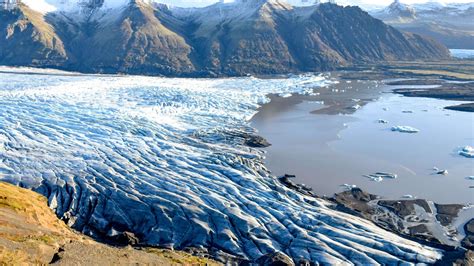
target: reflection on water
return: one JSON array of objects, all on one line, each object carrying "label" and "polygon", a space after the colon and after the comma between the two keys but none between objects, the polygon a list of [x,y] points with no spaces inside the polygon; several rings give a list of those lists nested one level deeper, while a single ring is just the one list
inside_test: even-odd
[{"label": "reflection on water", "polygon": [[[336,115],[310,114],[310,112],[323,107],[319,102],[306,102],[285,106],[285,112],[272,112],[272,108],[262,109],[264,115],[255,117],[252,124],[274,145],[267,149],[267,166],[276,174],[292,173],[298,176],[297,182],[304,183],[313,187],[318,194],[329,195],[341,191],[341,184],[354,184],[370,192],[389,198],[400,198],[404,195],[409,194],[443,203],[474,203],[474,189],[469,188],[474,182],[465,178],[474,175],[474,160],[459,156],[457,152],[462,147],[468,145],[474,146],[474,114],[446,110],[442,107],[457,104],[449,101],[421,98],[411,98],[385,93],[376,101],[370,102],[351,115]],[[398,174],[398,178],[375,182],[363,176],[375,172],[392,172]],[[421,131],[416,134],[392,132],[390,128],[396,125],[413,126]],[[364,89],[370,88],[371,82],[350,85],[365,97]],[[448,170],[448,175],[435,175],[434,167]],[[388,124],[377,123],[379,119],[387,120]],[[331,94],[322,97],[331,97]]]}]

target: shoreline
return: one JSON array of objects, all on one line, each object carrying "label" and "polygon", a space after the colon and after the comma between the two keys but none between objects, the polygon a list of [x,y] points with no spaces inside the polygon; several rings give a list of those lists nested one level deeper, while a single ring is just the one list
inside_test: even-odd
[{"label": "shoreline", "polygon": [[[305,195],[326,199],[336,204],[336,208],[348,213],[355,214],[373,222],[378,226],[411,240],[415,240],[421,244],[426,244],[446,250],[448,255],[444,263],[451,262],[452,257],[467,256],[474,256],[458,249],[456,244],[447,242],[435,231],[444,229],[447,234],[455,222],[465,232],[459,232],[460,235],[465,234],[465,238],[458,241],[468,248],[470,239],[474,238],[474,232],[467,233],[467,225],[474,222],[474,218],[460,221],[465,212],[474,212],[474,203],[456,204],[438,204],[433,201],[421,199],[392,199],[379,195],[368,194],[357,188],[350,189],[343,192],[336,192],[331,196],[320,195],[310,186],[289,180],[296,177],[289,171],[289,175],[279,177],[280,182],[287,187]],[[258,109],[258,113],[251,119],[252,125],[257,131],[257,135],[267,138],[255,124],[255,120],[269,115],[265,113],[273,110],[278,113],[283,113],[305,102],[311,102],[324,101],[321,97],[323,89],[331,90],[334,85],[316,90],[317,96],[293,95],[287,98],[276,95],[269,95],[271,101]],[[359,108],[350,108],[350,102],[345,101],[341,103],[337,103],[328,106],[324,106],[310,113],[315,114],[331,115],[338,114],[351,114],[356,112]],[[436,206],[426,210],[427,215],[434,217],[425,225],[416,226],[407,219],[411,215],[420,215],[414,212],[413,205]],[[373,97],[359,101],[361,107],[370,102],[378,99],[379,93],[397,94],[391,89],[381,89]],[[352,195],[344,200],[337,200],[348,193],[362,194],[370,200],[363,201]],[[379,201],[386,204],[403,203],[396,208],[402,208],[397,211],[386,206],[379,206]],[[386,214],[393,217],[393,222],[381,222],[374,216],[381,217]],[[388,84],[394,81],[378,79],[373,81]],[[431,226],[442,222],[442,227],[435,229]],[[339,76],[340,83],[345,83],[344,74]],[[397,228],[397,222],[406,224],[404,228]],[[452,207],[451,211],[443,214],[443,209],[449,210]],[[373,213],[379,212],[378,216]]]},{"label": "shoreline", "polygon": [[[312,140],[316,142],[318,147],[322,145],[324,146],[337,140],[341,131],[347,127],[346,123],[351,123],[352,115],[368,103],[377,102],[385,95],[394,95],[401,94],[395,86],[414,85],[427,86],[433,84],[430,79],[423,80],[423,78],[415,75],[414,79],[401,79],[395,76],[390,75],[380,79],[365,81],[355,79],[351,76],[352,72],[331,72],[331,78],[335,78],[340,82],[316,90],[314,95],[302,95],[294,94],[290,97],[272,94],[268,95],[271,101],[263,105],[258,108],[256,114],[250,119],[250,124],[256,131],[258,135],[266,139],[269,143],[271,148],[272,141],[268,139],[267,131],[268,125],[273,117],[290,112],[295,109],[300,109],[311,110],[307,113],[334,117],[335,114],[342,125],[335,127],[330,124],[332,137],[328,137],[324,135],[327,139],[321,140],[315,136]],[[343,94],[350,94],[343,97],[331,98],[335,95],[326,95],[328,91],[333,91],[340,92],[344,86],[355,86],[355,82],[363,82],[375,84],[375,91],[369,92],[361,92],[358,88],[356,93],[342,90]],[[280,166],[277,175],[290,174],[298,174]],[[407,90],[428,92],[435,89],[428,89],[420,90],[415,88]],[[293,118],[283,115],[280,119],[289,120]],[[472,96],[470,94],[466,96],[462,96],[464,100]],[[298,158],[301,156],[296,152],[294,158]],[[445,109],[455,109],[450,106],[445,106]],[[472,200],[464,204],[474,204]],[[458,85],[455,81],[449,84]],[[265,160],[268,167],[267,155]],[[306,114],[301,111],[297,114]],[[427,97],[437,99],[440,97]],[[418,84],[415,81],[423,81]],[[287,132],[285,128],[280,130]],[[307,123],[317,123],[313,121]],[[267,153],[272,151],[265,150]],[[298,149],[289,147],[289,149]],[[286,152],[292,152],[288,149]],[[345,79],[350,76],[349,80]],[[306,107],[311,105],[314,107]],[[325,196],[327,194],[319,194]],[[420,97],[416,96],[409,96],[412,97]]]}]

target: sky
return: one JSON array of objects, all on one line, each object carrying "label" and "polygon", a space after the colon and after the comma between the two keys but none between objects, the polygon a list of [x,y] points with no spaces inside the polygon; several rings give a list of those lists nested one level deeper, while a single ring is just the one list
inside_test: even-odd
[{"label": "sky", "polygon": [[[40,12],[45,13],[57,10],[59,8],[63,10],[67,10],[71,8],[75,8],[80,0],[21,0],[32,8]],[[379,8],[389,5],[394,0],[336,0],[337,3],[344,5],[358,5],[368,10]],[[200,7],[209,5],[219,1],[220,0],[148,0],[150,1],[159,2],[175,6],[188,7],[192,6],[196,7]],[[107,7],[112,7],[116,5],[121,6],[124,2],[128,2],[130,0],[106,0],[105,2]],[[427,2],[427,0],[400,0],[401,2],[409,4]],[[470,2],[474,2],[474,0],[438,0],[444,2],[462,2],[466,3]],[[305,0],[284,0],[293,5],[299,5],[298,3]],[[315,0],[306,0],[306,3],[311,3]],[[231,2],[235,0],[224,0],[224,2]],[[328,0],[320,0],[324,2]],[[438,1],[436,0],[430,0],[433,1]]]},{"label": "sky", "polygon": [[[157,0],[160,2],[177,6],[203,6],[211,4],[217,2],[216,0]],[[348,4],[352,3],[355,5],[360,4],[364,5],[385,6],[390,4],[394,0],[353,0],[355,1],[347,0],[336,0],[336,1],[344,4]],[[473,2],[474,0],[444,0],[440,1],[431,1],[434,2],[441,2],[448,3],[452,2],[461,3],[466,3]],[[430,2],[426,0],[401,0],[402,3],[410,4]],[[226,2],[230,2],[233,0],[226,0]],[[292,2],[295,0],[291,0],[288,2]]]}]

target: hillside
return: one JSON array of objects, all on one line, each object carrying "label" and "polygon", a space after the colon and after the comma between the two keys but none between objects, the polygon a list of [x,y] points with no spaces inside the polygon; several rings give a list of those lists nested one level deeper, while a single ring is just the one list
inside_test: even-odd
[{"label": "hillside", "polygon": [[474,49],[474,15],[474,5],[471,3],[457,3],[443,4],[435,2],[430,2],[422,4],[407,5],[396,0],[384,10],[370,12],[374,17],[379,18],[388,24],[402,31],[411,32],[428,36],[442,43],[452,49]]},{"label": "hillside", "polygon": [[[134,0],[119,7],[104,9],[106,4],[83,7],[74,11],[60,11],[40,13],[23,4],[17,9],[0,11],[6,19],[0,24],[0,28],[8,38],[2,43],[4,54],[0,54],[0,64],[47,67],[52,66],[68,70],[97,73],[122,73],[179,76],[237,75],[254,74],[276,74],[294,72],[328,70],[355,63],[391,60],[414,60],[429,59],[434,60],[450,58],[448,50],[437,42],[415,34],[405,34],[372,17],[357,7],[343,7],[332,4],[323,4],[315,6],[295,7],[278,0],[237,1],[233,3],[219,3],[205,8],[174,8],[141,0]],[[12,35],[10,29],[25,19],[36,32],[28,34],[16,32]],[[19,42],[22,50],[16,49]],[[40,36],[39,40],[31,36]],[[13,55],[14,51],[22,51]]]},{"label": "hillside", "polygon": [[72,231],[61,221],[54,214],[48,207],[46,198],[34,192],[4,183],[0,183],[0,264],[5,265],[38,264],[43,265],[49,264],[62,265],[128,265],[135,264],[160,265],[180,265],[184,264],[203,265],[219,265],[209,260],[192,256],[182,252],[153,249],[136,250],[130,247],[124,248],[117,248],[105,245]]},{"label": "hillside", "polygon": [[64,65],[68,59],[63,42],[58,36],[55,29],[49,24],[45,20],[43,15],[23,5],[18,8],[10,11],[0,9],[0,32],[1,37],[0,46],[0,64],[23,65],[49,67],[59,67]]}]

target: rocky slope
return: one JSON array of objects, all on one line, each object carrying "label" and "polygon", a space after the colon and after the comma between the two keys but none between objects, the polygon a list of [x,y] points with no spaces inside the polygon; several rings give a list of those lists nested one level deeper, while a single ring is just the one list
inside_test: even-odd
[{"label": "rocky slope", "polygon": [[472,3],[460,4],[443,4],[434,2],[430,2],[423,4],[407,5],[395,0],[390,6],[382,10],[370,12],[372,15],[381,19],[388,24],[393,26],[400,30],[429,36],[434,39],[453,49],[474,49],[474,23],[472,18],[474,17],[474,6]]},{"label": "rocky slope", "polygon": [[[143,0],[134,0],[119,6],[105,9],[104,4],[82,5],[76,9],[61,9],[43,14],[35,11],[23,4],[17,9],[0,11],[4,17],[0,29],[8,38],[0,44],[5,47],[4,54],[0,54],[0,65],[17,65],[53,66],[65,69],[87,72],[160,74],[173,76],[192,75],[225,75],[268,74],[325,70],[354,63],[391,60],[442,59],[450,57],[445,47],[429,39],[413,34],[402,33],[373,18],[357,7],[342,7],[331,4],[322,4],[318,6],[293,7],[280,0],[269,0],[237,1],[233,3],[220,3],[204,8],[173,8]],[[38,34],[16,32],[12,34],[10,29],[24,18]],[[14,49],[19,41],[23,50]],[[46,36],[37,41],[32,36]],[[16,51],[23,52],[12,55]]]},{"label": "rocky slope", "polygon": [[68,57],[63,43],[52,26],[46,22],[44,16],[40,13],[33,10],[21,4],[17,9],[9,10],[0,10],[0,34],[1,38],[0,45],[0,64],[23,65],[47,67],[60,67],[67,63]]},{"label": "rocky slope", "polygon": [[48,264],[59,265],[129,265],[133,264],[160,265],[217,265],[219,264],[207,259],[192,256],[182,252],[153,249],[145,249],[139,250],[131,248],[117,248],[98,243],[91,239],[74,232],[61,221],[56,216],[47,206],[47,199],[42,196],[31,191],[0,182],[0,264],[5,265],[44,265]]}]

